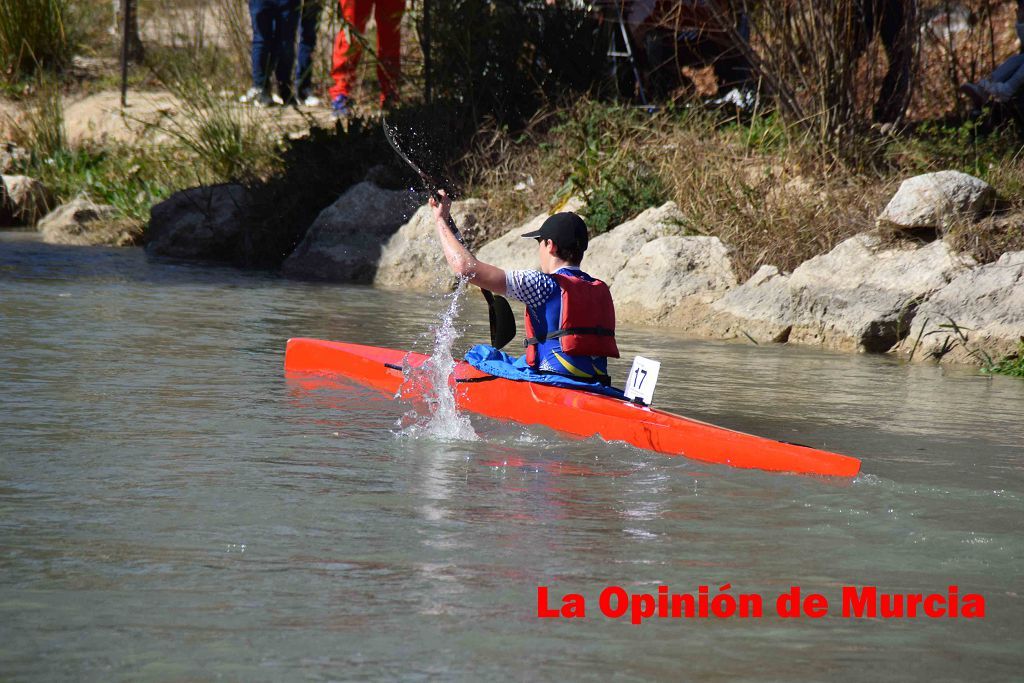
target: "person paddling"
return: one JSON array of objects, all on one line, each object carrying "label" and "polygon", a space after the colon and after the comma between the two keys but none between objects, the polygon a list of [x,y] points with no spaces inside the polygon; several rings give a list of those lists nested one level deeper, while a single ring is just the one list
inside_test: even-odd
[{"label": "person paddling", "polygon": [[556,213],[548,218],[538,230],[521,235],[538,241],[539,270],[505,270],[476,259],[458,239],[449,227],[451,198],[441,190],[430,201],[444,255],[452,271],[480,288],[513,298],[525,304],[526,362],[535,372],[558,375],[608,386],[610,382],[606,360],[619,357],[614,335],[615,323],[614,306],[608,285],[585,273],[579,266],[588,244],[588,232],[584,220],[572,212]]}]

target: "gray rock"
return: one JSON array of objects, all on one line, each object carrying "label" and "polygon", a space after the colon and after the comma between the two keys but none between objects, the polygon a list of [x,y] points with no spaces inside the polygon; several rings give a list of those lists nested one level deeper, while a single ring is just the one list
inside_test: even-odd
[{"label": "gray rock", "polygon": [[119,244],[121,229],[114,225],[116,209],[112,206],[96,204],[88,199],[79,197],[55,209],[40,220],[37,227],[41,234],[44,242],[53,244],[82,245]]},{"label": "gray rock", "polygon": [[[526,223],[510,230],[503,235],[482,246],[475,255],[481,260],[507,270],[518,269],[536,269],[538,265],[537,244],[534,240],[522,239],[521,234],[538,229],[551,214],[547,212],[538,215]],[[556,210],[578,212],[583,206],[583,202],[574,196]]]},{"label": "gray rock", "polygon": [[995,190],[982,180],[961,172],[949,170],[917,176],[903,181],[898,190],[877,219],[879,225],[902,229],[929,228],[946,228],[957,220],[972,219],[992,210],[996,199]]},{"label": "gray rock", "polygon": [[694,332],[701,328],[709,312],[708,306],[737,284],[727,247],[716,237],[690,237],[666,236],[647,242],[612,279],[610,284],[616,308],[617,319],[623,321],[664,324]]},{"label": "gray rock", "polygon": [[330,206],[322,211],[307,232],[303,240],[283,264],[284,274],[295,277],[358,283],[372,283],[384,245],[413,214],[424,198],[406,190],[385,190],[369,182],[361,182],[351,187]]},{"label": "gray rock", "polygon": [[[400,228],[384,245],[373,281],[374,285],[382,288],[427,291],[449,291],[455,287],[456,281],[446,263],[435,233],[435,221],[433,211],[428,204],[418,209],[411,220]],[[480,215],[487,205],[481,198],[453,202],[452,215],[460,230],[470,230],[478,224]]]},{"label": "gray rock", "polygon": [[762,265],[756,273],[739,287],[730,291],[712,305],[713,310],[719,314],[716,325],[718,329],[711,331],[710,336],[720,336],[726,338],[746,337],[758,342],[765,341],[784,342],[788,340],[793,324],[793,295],[789,287],[790,277],[779,272],[778,268],[772,265]]},{"label": "gray rock", "polygon": [[922,247],[881,250],[877,235],[859,234],[837,245],[831,252],[813,258],[802,264],[790,275],[779,274],[773,267],[763,266],[751,279],[714,303],[712,307],[720,316],[716,322],[719,336],[730,337],[748,336],[758,341],[772,340],[821,345],[832,348],[867,351],[886,351],[906,335],[918,305],[927,296],[973,265],[973,260],[956,254],[945,241],[937,241]]},{"label": "gray rock", "polygon": [[584,260],[586,271],[593,276],[607,281],[619,273],[633,255],[637,254],[645,244],[660,237],[676,235],[681,235],[683,218],[676,204],[670,201],[659,207],[647,209],[635,218],[591,239]]},{"label": "gray rock", "polygon": [[43,183],[31,177],[19,175],[5,175],[0,177],[4,189],[0,193],[0,226],[34,226],[40,218],[46,215],[55,204],[53,195]]},{"label": "gray rock", "polygon": [[193,260],[206,260],[222,262],[232,262],[237,260],[243,249],[244,227],[249,200],[246,188],[237,184],[222,184],[192,188],[177,192],[166,200],[152,207],[147,232],[146,253],[151,256],[160,256]]},{"label": "gray rock", "polygon": [[909,334],[897,350],[917,358],[939,357],[944,361],[980,363],[986,354],[996,360],[1016,350],[1020,337],[1024,335],[1024,251],[1004,253],[997,261],[961,274],[931,296],[920,306]]}]

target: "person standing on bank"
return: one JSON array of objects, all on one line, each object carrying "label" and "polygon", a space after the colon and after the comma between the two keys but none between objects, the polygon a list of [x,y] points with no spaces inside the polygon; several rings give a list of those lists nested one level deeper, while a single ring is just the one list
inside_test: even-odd
[{"label": "person standing on bank", "polygon": [[274,104],[270,84],[270,73],[274,73],[280,100],[286,103],[293,101],[291,81],[295,55],[294,43],[299,16],[299,0],[248,0],[253,33],[251,53],[253,84],[247,93],[239,99],[244,102],[267,106]]},{"label": "person standing on bank", "polygon": [[380,103],[382,107],[390,106],[398,101],[397,85],[400,77],[400,27],[405,8],[405,0],[339,0],[344,23],[335,40],[333,54],[331,75],[334,82],[330,90],[333,114],[338,117],[347,116],[352,109],[351,92],[358,64],[362,54],[362,43],[353,33],[363,34],[372,10],[376,22],[377,40],[377,76],[380,87]]},{"label": "person standing on bank", "polygon": [[619,358],[619,353],[614,339],[615,318],[613,301],[607,285],[584,272],[579,266],[588,245],[588,229],[582,218],[571,212],[556,213],[548,218],[538,230],[521,235],[537,240],[539,270],[506,270],[477,260],[449,229],[451,199],[442,191],[439,198],[432,197],[429,201],[434,211],[438,236],[446,259],[452,271],[480,288],[521,301],[526,307],[526,363],[535,371],[546,374],[555,374],[608,386],[610,382],[607,365],[608,357]]}]

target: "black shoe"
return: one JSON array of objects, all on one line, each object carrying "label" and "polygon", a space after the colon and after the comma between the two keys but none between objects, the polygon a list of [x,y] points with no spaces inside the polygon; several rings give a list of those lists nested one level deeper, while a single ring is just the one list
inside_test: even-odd
[{"label": "black shoe", "polygon": [[987,94],[980,87],[973,83],[965,83],[960,86],[959,91],[969,96],[975,110],[981,110],[988,100]]}]

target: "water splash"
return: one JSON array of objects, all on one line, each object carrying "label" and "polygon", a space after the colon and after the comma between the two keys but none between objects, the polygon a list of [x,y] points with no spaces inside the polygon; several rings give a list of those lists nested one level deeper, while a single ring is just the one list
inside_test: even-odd
[{"label": "water splash", "polygon": [[446,311],[442,314],[438,325],[431,328],[435,340],[431,355],[422,366],[413,369],[405,362],[403,372],[405,377],[399,395],[410,386],[420,389],[413,393],[423,396],[428,413],[422,415],[414,408],[405,415],[403,421],[406,425],[400,432],[415,438],[422,436],[451,440],[479,440],[468,417],[457,410],[453,386],[450,381],[456,363],[452,355],[452,346],[462,333],[455,324],[461,306],[461,297],[468,285],[468,279],[460,278],[456,288],[452,294]]}]

